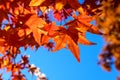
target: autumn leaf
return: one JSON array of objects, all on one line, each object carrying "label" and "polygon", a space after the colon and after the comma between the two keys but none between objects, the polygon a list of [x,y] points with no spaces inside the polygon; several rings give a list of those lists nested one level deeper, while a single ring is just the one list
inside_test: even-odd
[{"label": "autumn leaf", "polygon": [[31,0],[30,4],[28,5],[31,6],[38,6],[42,4],[45,0]]},{"label": "autumn leaf", "polygon": [[55,7],[55,9],[59,11],[62,10],[63,6],[66,4],[66,0],[56,0]]},{"label": "autumn leaf", "polygon": [[90,32],[96,34],[102,35],[104,33],[100,32],[101,31],[97,28],[99,27],[92,26],[87,30]]},{"label": "autumn leaf", "polygon": [[36,15],[32,15],[25,24],[26,25],[32,30],[35,41],[40,45],[41,35],[42,34],[46,34],[46,32],[42,30],[41,30],[44,26],[46,23],[45,21],[40,18]]},{"label": "autumn leaf", "polygon": [[75,19],[70,21],[64,25],[67,25],[68,27],[72,27],[78,30],[78,32],[82,32],[80,33],[85,34],[87,31],[95,34],[102,34],[97,27],[93,26],[90,22],[95,18],[90,16],[84,15],[77,15],[79,16],[74,15],[74,17]]},{"label": "autumn leaf", "polygon": [[46,35],[42,35],[41,38],[41,44],[43,45],[48,43],[50,39],[50,37]]},{"label": "autumn leaf", "polygon": [[53,51],[57,51],[61,49],[66,47],[67,41],[67,35],[63,34],[65,35],[57,36],[55,37],[54,40],[56,43],[56,45]]},{"label": "autumn leaf", "polygon": [[68,36],[68,47],[73,54],[79,63],[80,61],[80,55],[79,48],[78,44],[77,44],[73,41],[74,40],[70,38],[72,37]]},{"label": "autumn leaf", "polygon": [[48,36],[53,37],[57,35],[58,31],[56,30],[59,30],[59,27],[53,22],[54,23],[46,24],[43,29],[44,30],[46,31]]},{"label": "autumn leaf", "polygon": [[85,45],[95,45],[96,43],[91,42],[88,40],[87,40],[85,36],[79,33],[78,43]]},{"label": "autumn leaf", "polygon": [[83,7],[82,9],[81,5],[77,10],[79,10],[77,11],[81,13],[79,14],[85,15],[86,13],[84,9]]}]

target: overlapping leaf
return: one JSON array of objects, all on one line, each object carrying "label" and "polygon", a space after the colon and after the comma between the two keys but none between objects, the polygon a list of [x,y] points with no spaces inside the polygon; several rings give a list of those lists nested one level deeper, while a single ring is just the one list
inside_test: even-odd
[{"label": "overlapping leaf", "polygon": [[40,18],[36,15],[32,15],[29,19],[25,24],[26,25],[32,30],[35,41],[40,45],[41,35],[42,34],[46,34],[46,32],[41,30],[41,28],[43,28],[46,23],[45,21]]}]

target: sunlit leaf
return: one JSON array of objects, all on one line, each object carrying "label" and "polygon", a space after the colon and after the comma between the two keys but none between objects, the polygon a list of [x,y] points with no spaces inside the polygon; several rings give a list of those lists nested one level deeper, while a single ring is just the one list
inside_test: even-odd
[{"label": "sunlit leaf", "polygon": [[46,34],[45,31],[42,31],[41,28],[43,28],[45,25],[47,23],[36,15],[32,15],[29,19],[25,24],[32,30],[35,41],[39,44],[40,44],[41,36],[42,32],[44,34]]},{"label": "sunlit leaf", "polygon": [[30,4],[28,5],[31,6],[38,6],[42,4],[45,0],[31,0]]},{"label": "sunlit leaf", "polygon": [[77,60],[79,63],[80,61],[80,54],[78,45],[69,37],[68,38],[68,47],[73,54]]},{"label": "sunlit leaf", "polygon": [[55,4],[55,9],[59,11],[63,8],[64,4],[66,4],[66,1],[64,0],[57,0]]},{"label": "sunlit leaf", "polygon": [[57,51],[61,49],[66,47],[67,40],[67,38],[68,40],[67,35],[63,35],[61,36],[56,36],[56,38],[54,38],[54,40],[56,43],[56,45],[53,51]]},{"label": "sunlit leaf", "polygon": [[78,41],[80,44],[87,45],[94,45],[96,43],[90,42],[90,41],[86,39],[86,37],[80,34],[79,33],[79,37]]}]

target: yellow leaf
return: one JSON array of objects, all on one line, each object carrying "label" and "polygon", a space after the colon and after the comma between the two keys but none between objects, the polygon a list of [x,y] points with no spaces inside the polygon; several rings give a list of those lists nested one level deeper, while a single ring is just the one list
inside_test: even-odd
[{"label": "yellow leaf", "polygon": [[62,6],[64,6],[62,2],[57,2],[55,5],[55,9],[59,11],[64,7]]},{"label": "yellow leaf", "polygon": [[47,10],[47,7],[45,6],[41,6],[40,9],[43,13]]},{"label": "yellow leaf", "polygon": [[38,6],[42,4],[45,0],[31,0],[30,4],[28,5],[31,6]]},{"label": "yellow leaf", "polygon": [[81,7],[80,7],[76,10],[79,10],[77,11],[81,13],[79,14],[85,14],[85,12],[83,8]]},{"label": "yellow leaf", "polygon": [[64,5],[66,4],[66,0],[56,0],[55,7],[55,9],[59,11],[63,9]]},{"label": "yellow leaf", "polygon": [[10,28],[10,26],[7,26],[3,29],[6,31],[8,31]]}]

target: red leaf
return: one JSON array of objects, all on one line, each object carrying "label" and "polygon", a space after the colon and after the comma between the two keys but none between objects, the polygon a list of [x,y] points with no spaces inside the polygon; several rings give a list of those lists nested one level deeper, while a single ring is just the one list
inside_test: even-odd
[{"label": "red leaf", "polygon": [[55,18],[59,21],[63,20],[62,19],[62,17],[60,13],[59,12],[55,12],[54,14],[54,18]]}]

